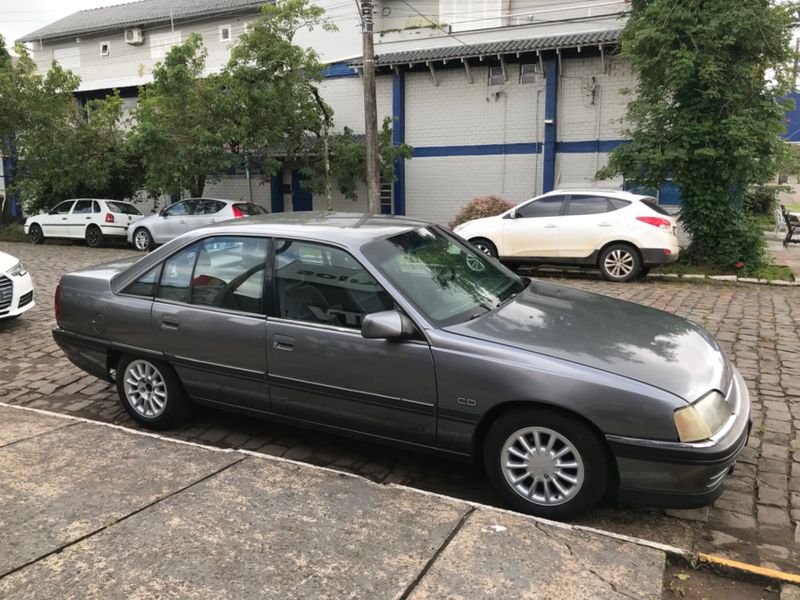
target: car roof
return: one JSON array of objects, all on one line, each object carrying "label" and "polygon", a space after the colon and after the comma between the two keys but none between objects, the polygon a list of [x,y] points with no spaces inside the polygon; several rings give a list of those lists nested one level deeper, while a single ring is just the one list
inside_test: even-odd
[{"label": "car roof", "polygon": [[277,213],[250,216],[245,218],[230,220],[190,231],[186,236],[193,235],[199,237],[206,236],[210,233],[221,234],[241,234],[281,236],[339,243],[352,247],[359,247],[368,242],[431,225],[427,222],[392,215],[371,215],[364,213],[355,213],[316,211],[303,211],[305,212]]},{"label": "car roof", "polygon": [[639,200],[644,198],[652,197],[647,195],[637,194],[630,192],[617,189],[590,188],[578,189],[571,189],[568,188],[555,190],[542,195],[544,196],[559,195],[576,194],[599,195],[629,200]]}]

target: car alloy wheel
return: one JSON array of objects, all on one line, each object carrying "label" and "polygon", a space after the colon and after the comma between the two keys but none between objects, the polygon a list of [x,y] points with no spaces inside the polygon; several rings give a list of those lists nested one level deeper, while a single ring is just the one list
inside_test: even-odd
[{"label": "car alloy wheel", "polygon": [[528,501],[545,506],[555,506],[566,503],[579,492],[583,484],[585,471],[582,457],[576,448],[567,438],[555,431],[544,427],[526,427],[511,434],[503,446],[500,457],[503,474],[510,487]]},{"label": "car alloy wheel", "polygon": [[600,257],[599,266],[602,274],[608,281],[626,282],[636,278],[641,270],[641,260],[636,250],[627,244],[614,244],[605,249]]},{"label": "car alloy wheel", "polygon": [[127,365],[123,378],[126,397],[132,408],[142,416],[150,419],[158,417],[163,413],[168,401],[166,382],[157,368],[151,363],[145,360],[135,360]]},{"label": "car alloy wheel", "polygon": [[469,241],[477,249],[481,252],[490,257],[496,258],[498,256],[497,251],[494,245],[489,241],[481,238],[477,238]]},{"label": "car alloy wheel", "polygon": [[493,486],[512,508],[536,516],[557,519],[570,518],[595,506],[605,492],[609,479],[610,454],[596,431],[578,417],[562,411],[531,405],[531,408],[511,410],[502,414],[491,424],[484,440],[483,455],[486,472]]},{"label": "car alloy wheel", "polygon": [[168,363],[125,354],[118,363],[116,381],[118,394],[125,409],[134,420],[145,427],[158,430],[170,428],[181,422],[190,412],[191,404],[176,373]]},{"label": "car alloy wheel", "polygon": [[152,238],[148,231],[144,228],[140,228],[134,233],[134,237],[133,239],[135,248],[140,251],[147,251],[151,249],[152,245]]},{"label": "car alloy wheel", "polygon": [[30,226],[28,235],[30,240],[33,244],[41,244],[44,239],[43,233],[41,228],[38,224],[34,224]]}]

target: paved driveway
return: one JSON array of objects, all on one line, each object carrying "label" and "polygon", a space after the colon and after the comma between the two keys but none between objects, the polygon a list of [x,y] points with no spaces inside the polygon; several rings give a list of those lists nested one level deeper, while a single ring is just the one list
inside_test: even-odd
[{"label": "paved driveway", "polygon": [[[690,511],[666,511],[604,506],[583,519],[581,523],[799,573],[800,557],[800,306],[800,293],[796,288],[647,281],[622,285],[577,278],[565,284],[619,297],[676,313],[700,324],[714,334],[746,377],[754,404],[754,426],[751,439],[733,475],[727,479],[725,492],[713,508]],[[86,247],[0,243],[0,249],[20,257],[34,276],[37,307],[15,321],[0,321],[0,401],[136,427],[120,407],[113,387],[81,372],[65,359],[53,341],[50,330],[53,325],[52,298],[58,276],[67,271],[133,254],[124,249],[91,249]],[[491,504],[500,504],[478,470],[468,465],[204,409],[191,423],[166,435],[216,446],[242,448],[354,472],[379,482],[393,482]]]}]

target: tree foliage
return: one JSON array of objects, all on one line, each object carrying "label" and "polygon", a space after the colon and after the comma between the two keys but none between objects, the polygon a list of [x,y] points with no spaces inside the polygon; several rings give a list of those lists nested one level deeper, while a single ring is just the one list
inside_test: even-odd
[{"label": "tree foliage", "polygon": [[163,61],[157,64],[153,71],[154,83],[141,88],[136,113],[136,125],[133,143],[142,156],[145,173],[145,186],[153,197],[164,193],[179,195],[186,189],[194,197],[202,196],[207,179],[216,180],[234,164],[234,158],[225,146],[225,112],[220,100],[224,93],[222,79],[216,75],[203,76],[207,52],[198,34],[192,34],[186,41],[171,48]]},{"label": "tree foliage", "polygon": [[631,16],[622,35],[622,57],[630,61],[639,76],[636,98],[628,105],[627,119],[631,143],[617,147],[599,178],[621,175],[644,187],[657,188],[670,176],[682,192],[681,220],[693,239],[688,253],[693,259],[729,267],[741,260],[754,264],[762,259],[764,242],[757,225],[742,209],[742,198],[749,185],[766,181],[775,173],[773,159],[781,153],[781,136],[787,102],[781,99],[788,90],[786,66],[791,56],[791,18],[787,8],[769,0],[633,0]]}]

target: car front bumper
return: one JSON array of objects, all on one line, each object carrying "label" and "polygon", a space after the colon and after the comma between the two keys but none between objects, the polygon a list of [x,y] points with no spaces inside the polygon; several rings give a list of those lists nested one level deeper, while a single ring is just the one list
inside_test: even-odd
[{"label": "car front bumper", "polygon": [[6,292],[0,299],[0,319],[3,319],[17,316],[29,310],[35,306],[32,278],[28,272],[25,275],[12,277],[7,275],[3,276],[6,279],[11,281],[12,285],[10,289],[10,303],[5,295],[9,292],[7,286],[2,286]]},{"label": "car front bumper", "polygon": [[732,469],[748,438],[751,425],[749,396],[745,382],[738,371],[732,366],[733,376],[726,398],[734,414],[726,426],[713,438],[704,442],[690,443],[665,442],[627,438],[609,435],[606,439],[616,459],[619,475],[618,501],[638,504],[684,508],[693,508],[711,504],[722,494],[724,478]]}]

